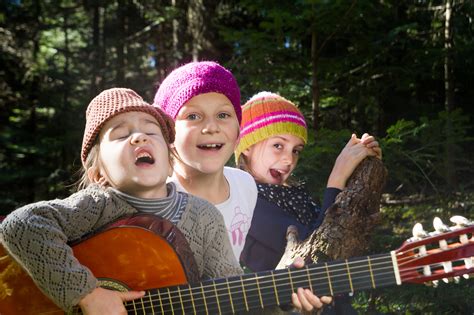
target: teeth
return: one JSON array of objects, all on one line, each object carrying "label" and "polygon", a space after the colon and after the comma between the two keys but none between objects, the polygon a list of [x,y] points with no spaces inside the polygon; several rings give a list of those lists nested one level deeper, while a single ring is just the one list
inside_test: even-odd
[{"label": "teeth", "polygon": [[212,148],[220,147],[222,145],[218,144],[207,144],[205,145],[201,145],[201,147]]},{"label": "teeth", "polygon": [[151,158],[151,155],[148,153],[146,152],[142,152],[137,155],[137,159],[145,157]]}]

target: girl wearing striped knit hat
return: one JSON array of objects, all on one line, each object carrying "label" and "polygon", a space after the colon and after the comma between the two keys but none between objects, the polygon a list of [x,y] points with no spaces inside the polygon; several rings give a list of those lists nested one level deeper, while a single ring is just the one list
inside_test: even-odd
[{"label": "girl wearing striped knit hat", "polygon": [[242,116],[240,141],[235,152],[236,165],[250,173],[256,180],[259,193],[252,221],[240,259],[242,263],[253,271],[275,269],[286,247],[286,230],[289,225],[296,225],[302,239],[306,238],[322,221],[325,209],[333,203],[337,195],[345,186],[347,180],[357,165],[368,155],[381,157],[381,150],[375,138],[365,133],[360,139],[353,135],[338,157],[328,181],[322,209],[314,202],[306,190],[300,184],[290,182],[290,176],[297,165],[299,156],[307,142],[307,128],[304,117],[297,107],[290,101],[276,94],[268,92],[260,92],[242,106]]},{"label": "girl wearing striped knit hat", "polygon": [[[236,165],[250,173],[257,181],[258,197],[252,220],[240,258],[241,264],[255,272],[275,268],[283,255],[286,244],[286,232],[289,225],[297,226],[300,237],[304,239],[321,224],[326,209],[334,202],[337,195],[345,186],[347,180],[355,168],[368,155],[381,157],[381,150],[373,136],[364,134],[360,140],[353,134],[351,138],[336,160],[335,164],[329,178],[324,196],[322,209],[317,205],[306,190],[300,185],[289,180],[298,162],[299,155],[307,142],[307,128],[304,117],[297,107],[290,101],[276,94],[268,92],[260,92],[251,98],[242,108],[242,116],[240,141],[235,152]],[[325,308],[322,314],[356,314],[347,295],[335,296],[333,305]]]}]

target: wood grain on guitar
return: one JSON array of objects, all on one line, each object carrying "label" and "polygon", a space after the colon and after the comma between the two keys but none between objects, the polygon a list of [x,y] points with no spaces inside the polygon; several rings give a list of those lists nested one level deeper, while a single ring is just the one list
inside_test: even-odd
[{"label": "wood grain on guitar", "polygon": [[[117,224],[73,246],[73,250],[79,261],[91,269],[97,277],[136,290],[147,290],[146,297],[125,304],[129,314],[230,314],[239,311],[289,303],[291,293],[298,287],[309,287],[320,295],[330,295],[406,283],[421,283],[452,279],[458,281],[459,277],[474,273],[474,224],[455,216],[456,227],[441,226],[433,233],[424,232],[419,226],[414,229],[414,237],[405,242],[400,248],[389,253],[309,265],[301,269],[289,268],[227,278],[188,283],[187,274],[182,265],[183,261],[166,239],[151,229],[144,228],[143,225]],[[47,297],[43,295],[24,271],[0,247],[0,314],[64,314]]]}]

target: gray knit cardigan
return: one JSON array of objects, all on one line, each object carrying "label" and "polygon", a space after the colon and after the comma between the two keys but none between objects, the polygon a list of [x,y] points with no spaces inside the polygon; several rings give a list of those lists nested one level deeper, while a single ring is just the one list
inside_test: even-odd
[{"label": "gray knit cardigan", "polygon": [[[64,310],[69,310],[97,286],[97,280],[89,269],[79,263],[72,254],[72,249],[66,243],[81,239],[85,235],[125,215],[138,212],[134,208],[110,189],[103,189],[95,184],[66,198],[39,202],[27,205],[11,213],[0,225],[0,240],[12,257],[16,259],[31,276],[41,290]],[[195,256],[201,278],[211,278],[226,277],[243,273],[233,254],[222,216],[218,210],[208,202],[189,194],[187,205],[177,226],[183,233]]]}]

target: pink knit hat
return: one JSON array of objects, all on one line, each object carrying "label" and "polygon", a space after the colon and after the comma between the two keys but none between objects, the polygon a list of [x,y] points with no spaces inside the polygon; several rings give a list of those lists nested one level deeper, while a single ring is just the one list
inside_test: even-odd
[{"label": "pink knit hat", "polygon": [[220,93],[226,96],[232,103],[240,124],[241,120],[240,91],[236,80],[230,71],[215,62],[209,61],[203,61],[201,62],[192,62],[184,65],[174,70],[163,80],[156,93],[153,105],[161,108],[175,120],[181,107],[193,97],[202,94],[213,92]]},{"label": "pink knit hat", "polygon": [[115,116],[122,113],[135,111],[147,113],[155,117],[159,124],[164,138],[170,143],[174,142],[175,133],[174,126],[174,121],[166,114],[161,110],[145,102],[137,93],[130,89],[122,88],[112,88],[102,92],[91,101],[86,111],[86,122],[83,140],[81,156],[82,163],[84,164],[91,149],[101,129],[106,122]]}]

